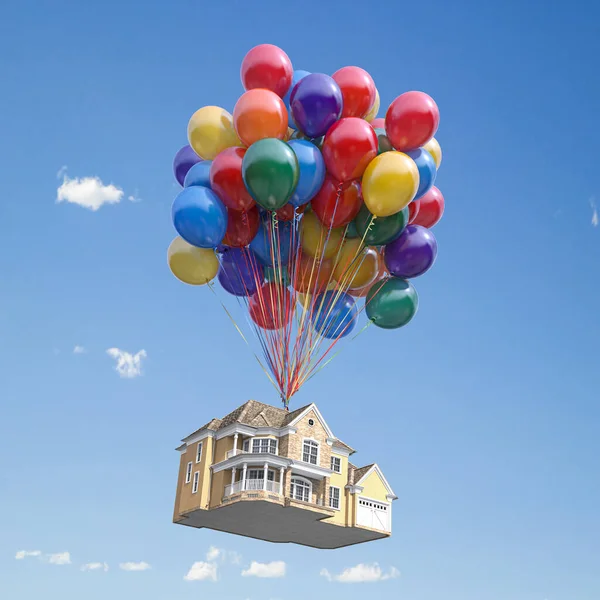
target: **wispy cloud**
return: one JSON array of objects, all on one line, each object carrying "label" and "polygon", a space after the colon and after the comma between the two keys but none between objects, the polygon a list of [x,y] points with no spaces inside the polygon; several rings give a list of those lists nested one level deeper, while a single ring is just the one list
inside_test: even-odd
[{"label": "wispy cloud", "polygon": [[365,564],[359,564],[353,567],[345,569],[338,575],[333,575],[326,569],[321,570],[320,575],[324,577],[329,581],[334,581],[342,583],[367,583],[383,581],[399,577],[400,573],[395,567],[391,567],[387,573],[383,571],[377,563],[369,565]]},{"label": "wispy cloud", "polygon": [[591,222],[592,226],[596,227],[600,224],[600,219],[597,206],[596,204],[595,197],[591,197],[589,201],[592,211],[592,215]]},{"label": "wispy cloud", "polygon": [[16,552],[15,559],[20,560],[22,560],[28,557],[41,557],[41,551],[37,550],[29,551],[23,550]]},{"label": "wispy cloud", "polygon": [[76,345],[73,350],[73,353],[76,354],[83,354],[87,352],[87,351],[84,346]]},{"label": "wispy cloud", "polygon": [[242,558],[241,554],[238,553],[234,551],[229,551],[227,554],[228,559],[232,564],[237,565],[241,564]]},{"label": "wispy cloud", "polygon": [[189,581],[212,581],[216,582],[218,579],[218,567],[216,563],[199,561],[194,563],[188,572],[184,577],[184,580]]},{"label": "wispy cloud", "polygon": [[71,558],[69,552],[61,552],[63,553],[48,554],[44,557],[50,564],[59,565],[67,565],[71,564]]},{"label": "wispy cloud", "polygon": [[222,556],[224,552],[220,549],[216,547],[212,546],[211,546],[208,551],[206,557],[207,561],[211,562],[216,560],[221,556]]},{"label": "wispy cloud", "polygon": [[115,369],[122,378],[134,378],[140,376],[142,373],[142,359],[146,358],[147,354],[145,350],[141,350],[135,354],[130,353],[116,348],[111,348],[106,351],[108,355],[117,361]]},{"label": "wispy cloud", "polygon": [[247,577],[254,576],[252,577],[267,578],[277,578],[284,577],[286,572],[286,563],[282,561],[276,561],[268,563],[260,563],[256,561],[252,561],[250,567],[242,571],[242,576]]},{"label": "wispy cloud", "polygon": [[125,571],[145,571],[151,569],[151,565],[146,562],[130,562],[120,563],[119,568]]},{"label": "wispy cloud", "polygon": [[95,562],[91,562],[81,566],[81,571],[99,571],[101,570],[105,572],[109,571],[109,567],[107,563]]},{"label": "wispy cloud", "polygon": [[61,179],[66,175],[67,171],[68,170],[66,165],[64,165],[57,171],[56,175],[57,179]]},{"label": "wispy cloud", "polygon": [[63,172],[63,180],[57,191],[57,203],[65,202],[75,204],[90,210],[96,211],[105,204],[116,204],[120,202],[124,195],[123,190],[112,184],[105,185],[99,177],[70,178]]}]

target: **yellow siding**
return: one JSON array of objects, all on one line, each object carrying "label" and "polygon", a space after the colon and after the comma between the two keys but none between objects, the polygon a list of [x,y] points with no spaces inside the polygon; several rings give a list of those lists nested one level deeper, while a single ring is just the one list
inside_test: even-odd
[{"label": "yellow siding", "polygon": [[[336,454],[334,449],[331,450],[331,455],[340,458],[341,464],[341,473],[333,473],[330,478],[329,485],[339,488],[340,492],[340,510],[335,512],[334,516],[326,520],[340,525],[347,525],[347,501],[345,487],[348,481],[348,458],[344,456]],[[325,500],[327,506],[329,506],[329,496]]]},{"label": "yellow siding", "polygon": [[358,485],[364,488],[360,495],[362,496],[383,502],[388,502],[386,497],[388,492],[384,484],[377,471],[373,471],[367,478],[361,481]]}]

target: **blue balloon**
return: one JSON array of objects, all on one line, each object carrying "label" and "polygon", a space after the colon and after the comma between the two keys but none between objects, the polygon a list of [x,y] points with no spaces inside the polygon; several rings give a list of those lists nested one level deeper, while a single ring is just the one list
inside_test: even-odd
[{"label": "blue balloon", "polygon": [[194,186],[183,189],[174,200],[172,207],[172,218],[175,229],[184,240],[197,247],[204,248],[216,248],[222,241],[226,232],[228,218],[226,208],[216,194],[208,188],[200,186]]},{"label": "blue balloon", "polygon": [[315,309],[312,317],[314,329],[325,337],[331,339],[335,339],[347,336],[353,330],[357,320],[358,312],[354,298],[348,294],[339,292],[335,290],[330,290],[326,292],[318,295],[315,301]]},{"label": "blue balloon", "polygon": [[290,99],[292,91],[295,85],[302,79],[311,73],[303,70],[294,70],[293,77],[291,85],[283,99],[285,105],[288,112],[288,126],[295,129],[296,127],[292,117],[290,105]]},{"label": "blue balloon", "polygon": [[426,150],[422,148],[416,149],[405,153],[413,159],[417,166],[419,174],[419,185],[414,200],[419,199],[429,191],[434,184],[436,178],[437,172],[435,161],[430,153]]},{"label": "blue balloon", "polygon": [[183,187],[198,186],[203,186],[211,189],[210,178],[210,168],[213,161],[204,161],[204,160],[192,166],[185,177]]},{"label": "blue balloon", "polygon": [[252,251],[248,249],[230,248],[221,255],[221,261],[218,273],[218,279],[224,289],[229,293],[236,296],[251,296],[256,292],[264,277],[264,271],[262,266],[256,259]]},{"label": "blue balloon", "polygon": [[[277,231],[272,230],[271,218],[268,213],[261,220],[258,233],[250,243],[249,248],[253,251],[260,262],[266,266],[274,266],[271,254],[272,244],[275,252],[275,262],[279,252],[281,264],[285,266],[289,263],[291,245],[292,229],[292,222],[277,221]],[[279,247],[277,251],[277,243]]]},{"label": "blue balloon", "polygon": [[324,160],[320,150],[316,145],[307,140],[294,139],[289,141],[288,144],[294,151],[298,160],[299,170],[299,176],[298,183],[290,201],[293,206],[298,207],[312,200],[322,186],[326,175],[326,168]]}]

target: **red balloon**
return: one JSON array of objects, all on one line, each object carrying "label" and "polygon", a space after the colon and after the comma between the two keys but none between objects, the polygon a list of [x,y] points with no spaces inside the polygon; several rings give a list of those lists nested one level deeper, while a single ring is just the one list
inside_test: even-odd
[{"label": "red balloon", "polygon": [[386,134],[395,149],[401,151],[413,150],[423,146],[434,136],[438,128],[440,119],[438,106],[430,96],[423,92],[411,91],[398,96],[390,105],[385,116],[385,124]]},{"label": "red balloon", "polygon": [[360,210],[363,202],[360,185],[357,181],[344,184],[339,184],[329,175],[325,180],[321,188],[311,202],[312,208],[314,212],[322,224],[327,228],[337,228],[348,224],[354,219]]},{"label": "red balloon", "polygon": [[285,52],[279,47],[269,44],[262,44],[251,49],[246,55],[243,60],[240,73],[243,86],[247,90],[261,88],[270,90],[283,98],[291,86],[293,75],[293,69],[291,61]]},{"label": "red balloon", "polygon": [[361,177],[369,163],[377,156],[378,144],[378,138],[373,128],[363,119],[350,117],[341,119],[332,125],[325,136],[322,148],[322,152],[328,172],[339,182],[347,182]]},{"label": "red balloon", "polygon": [[278,220],[283,221],[290,221],[294,218],[295,212],[295,208],[293,205],[288,203],[280,209],[276,211],[276,216]]},{"label": "red balloon", "polygon": [[420,225],[424,227],[431,228],[439,222],[444,212],[445,201],[443,196],[439,189],[434,186],[424,195],[418,200],[419,204],[419,211],[412,223],[415,225]]},{"label": "red balloon", "polygon": [[246,150],[239,147],[232,147],[224,150],[219,153],[212,162],[210,169],[210,182],[213,190],[227,207],[237,211],[248,211],[251,207],[255,206],[255,202],[246,188],[242,175],[242,163]]},{"label": "red balloon", "polygon": [[372,120],[370,124],[375,130],[376,128],[385,129],[385,118],[376,118]]},{"label": "red balloon", "polygon": [[260,220],[259,208],[255,205],[246,212],[228,209],[228,222],[225,236],[222,243],[231,247],[245,247],[252,241],[258,232]]},{"label": "red balloon", "polygon": [[342,118],[349,117],[355,117],[362,118],[367,114],[375,102],[376,94],[376,89],[374,81],[368,73],[360,67],[352,66],[348,66],[340,69],[334,73],[332,77],[336,82],[341,90],[343,98],[343,105]]},{"label": "red balloon", "polygon": [[291,294],[287,288],[279,283],[269,282],[262,285],[252,296],[249,301],[249,312],[252,319],[259,327],[271,330],[280,329],[290,323],[293,315]]},{"label": "red balloon", "polygon": [[419,200],[414,200],[408,205],[409,211],[409,224],[412,224],[417,216],[419,212],[420,208]]}]

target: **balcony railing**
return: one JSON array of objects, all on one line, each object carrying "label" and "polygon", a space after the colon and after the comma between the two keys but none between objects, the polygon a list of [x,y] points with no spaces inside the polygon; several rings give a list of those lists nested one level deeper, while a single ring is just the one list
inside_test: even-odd
[{"label": "balcony railing", "polygon": [[279,482],[267,480],[265,485],[264,479],[247,479],[244,481],[241,480],[225,486],[224,496],[226,497],[242,491],[251,491],[264,490],[268,492],[279,494]]},{"label": "balcony railing", "polygon": [[234,449],[227,451],[226,456],[227,459],[231,458],[234,456],[242,454],[266,454],[276,456],[279,454],[276,452],[264,451],[258,452],[254,452],[254,453],[249,450],[245,450],[237,448],[239,449]]}]

